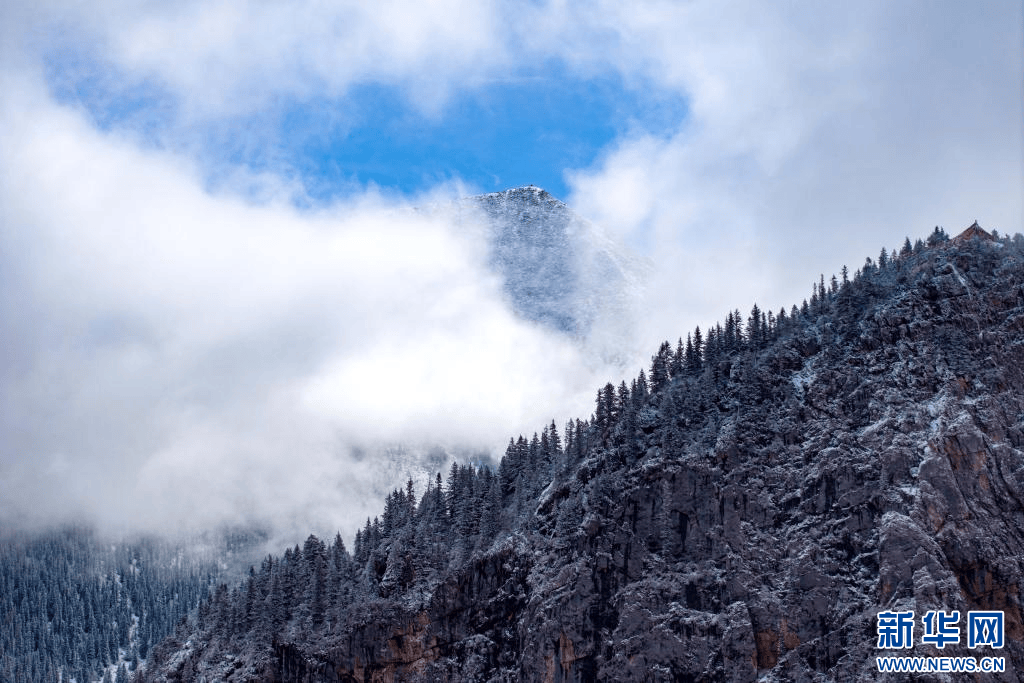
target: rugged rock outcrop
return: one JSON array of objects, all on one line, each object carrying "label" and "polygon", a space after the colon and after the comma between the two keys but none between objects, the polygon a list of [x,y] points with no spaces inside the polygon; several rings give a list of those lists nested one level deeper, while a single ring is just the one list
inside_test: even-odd
[{"label": "rugged rock outcrop", "polygon": [[[919,248],[827,292],[778,335],[718,356],[697,371],[682,372],[598,437],[580,460],[569,458],[520,518],[505,508],[504,531],[490,548],[450,568],[439,581],[420,592],[362,599],[328,627],[278,632],[269,648],[225,639],[197,628],[178,637],[183,649],[146,674],[155,680],[377,681],[817,681],[910,680],[910,674],[878,673],[876,615],[881,610],[913,610],[917,621],[914,648],[889,655],[1004,656],[1006,671],[984,675],[984,680],[1015,681],[1024,677],[1024,629],[1021,594],[1024,583],[1024,250],[1016,240],[968,239]],[[1006,646],[968,650],[965,639],[940,651],[920,642],[921,617],[930,610],[1003,610]],[[976,680],[969,674],[918,674],[912,680]]]}]

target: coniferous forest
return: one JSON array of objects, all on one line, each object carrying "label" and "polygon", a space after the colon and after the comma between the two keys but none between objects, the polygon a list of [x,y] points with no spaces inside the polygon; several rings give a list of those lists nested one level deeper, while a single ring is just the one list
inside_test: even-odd
[{"label": "coniferous forest", "polygon": [[0,545],[0,615],[4,616],[0,634],[0,681],[112,681],[124,683],[150,655],[152,646],[164,639],[208,594],[219,578],[225,578],[222,561],[232,553],[250,546],[257,540],[244,532],[225,533],[222,547],[215,552],[196,553],[195,547],[156,538],[143,538],[112,544],[85,527],[66,527],[42,533],[16,532],[4,536]]}]

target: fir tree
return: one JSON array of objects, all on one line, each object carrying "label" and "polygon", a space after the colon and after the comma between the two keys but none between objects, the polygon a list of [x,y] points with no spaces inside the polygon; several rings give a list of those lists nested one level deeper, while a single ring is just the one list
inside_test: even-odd
[{"label": "fir tree", "polygon": [[610,421],[611,408],[606,397],[606,393],[603,388],[598,390],[596,398],[596,406],[593,418],[593,423],[599,433],[603,433],[609,428]]},{"label": "fir tree", "polygon": [[761,315],[761,311],[755,302],[752,308],[751,313],[747,322],[747,338],[751,347],[755,349],[762,347],[763,335]]},{"label": "fir tree", "polygon": [[609,382],[604,387],[605,402],[608,408],[608,423],[606,426],[607,430],[613,427],[620,414],[621,408],[617,400],[615,387]]},{"label": "fir tree", "polygon": [[514,439],[510,437],[509,443],[506,449],[505,454],[499,465],[499,477],[502,494],[507,497],[512,494],[521,468],[521,464],[518,457],[518,451]]},{"label": "fir tree", "polygon": [[548,428],[549,447],[553,459],[560,459],[563,455],[562,445],[555,421],[552,418],[552,421]]},{"label": "fir tree", "polygon": [[575,423],[575,434],[572,457],[574,462],[581,462],[587,451],[587,446],[586,435],[588,426],[585,421],[577,419]]},{"label": "fir tree", "polygon": [[694,331],[693,336],[695,371],[700,371],[703,365],[702,356],[704,343],[700,327],[696,326]]},{"label": "fir tree", "polygon": [[671,355],[671,347],[668,341],[663,341],[658,351],[652,358],[650,377],[651,381],[651,391],[655,394],[665,387],[669,379],[668,369]]},{"label": "fir tree", "polygon": [[644,369],[641,368],[637,378],[637,388],[636,392],[638,395],[638,400],[642,402],[648,397],[649,391],[646,377]]},{"label": "fir tree", "polygon": [[618,393],[616,402],[619,407],[619,419],[628,411],[632,409],[633,405],[633,401],[629,389],[624,380],[623,379],[618,388]]},{"label": "fir tree", "polygon": [[949,240],[948,235],[939,226],[935,226],[933,233],[929,236],[927,241],[929,246],[941,244]]},{"label": "fir tree", "polygon": [[737,323],[731,311],[726,316],[724,328],[724,337],[722,341],[723,350],[728,353],[734,352],[737,348],[736,333]]},{"label": "fir tree", "polygon": [[500,529],[501,497],[497,482],[488,479],[486,497],[480,523],[480,530],[481,548],[486,548],[496,535]]},{"label": "fir tree", "polygon": [[684,349],[682,338],[680,337],[675,351],[671,358],[668,369],[669,378],[674,378],[681,375],[685,367],[689,367],[686,361],[688,357]]}]

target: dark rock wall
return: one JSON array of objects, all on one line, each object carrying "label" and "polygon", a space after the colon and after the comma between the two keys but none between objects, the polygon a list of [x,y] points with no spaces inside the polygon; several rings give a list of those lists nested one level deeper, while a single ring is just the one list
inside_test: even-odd
[{"label": "dark rock wall", "polygon": [[[911,680],[909,675],[876,672],[876,612],[886,609],[914,610],[920,644],[920,616],[932,609],[961,611],[994,609],[1006,612],[1006,647],[968,651],[965,640],[940,652],[924,644],[892,655],[1004,655],[1008,669],[983,680],[1012,681],[1024,679],[1024,629],[1021,598],[1024,567],[1024,273],[1019,253],[993,242],[935,246],[908,265],[840,292],[819,317],[761,351],[749,350],[697,375],[679,378],[652,399],[639,416],[639,456],[630,458],[613,438],[547,487],[531,523],[449,576],[422,602],[380,601],[362,606],[317,643],[282,642],[259,675],[273,681],[814,681]],[[976,680],[972,675],[916,675],[912,680]]]}]

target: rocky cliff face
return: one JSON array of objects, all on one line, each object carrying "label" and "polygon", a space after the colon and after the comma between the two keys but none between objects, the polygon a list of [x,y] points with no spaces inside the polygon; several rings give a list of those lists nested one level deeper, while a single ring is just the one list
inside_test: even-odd
[{"label": "rocky cliff face", "polygon": [[[1017,240],[973,239],[925,246],[824,295],[807,313],[769,339],[717,356],[696,372],[682,372],[592,442],[581,458],[560,462],[548,487],[513,519],[513,507],[505,506],[502,532],[490,548],[454,565],[423,591],[357,600],[331,625],[304,631],[280,629],[266,646],[228,640],[194,626],[167,644],[148,674],[154,680],[376,681],[814,681],[911,680],[908,674],[878,673],[876,615],[880,610],[913,610],[917,621],[914,649],[889,654],[1004,656],[1006,672],[984,675],[984,680],[1015,681],[1024,677],[1024,629],[1021,594],[1024,583],[1024,250]],[[1006,644],[1002,650],[967,650],[965,639],[940,651],[920,643],[920,617],[930,610],[1003,610]],[[976,680],[967,674],[929,674],[912,680]]]}]

